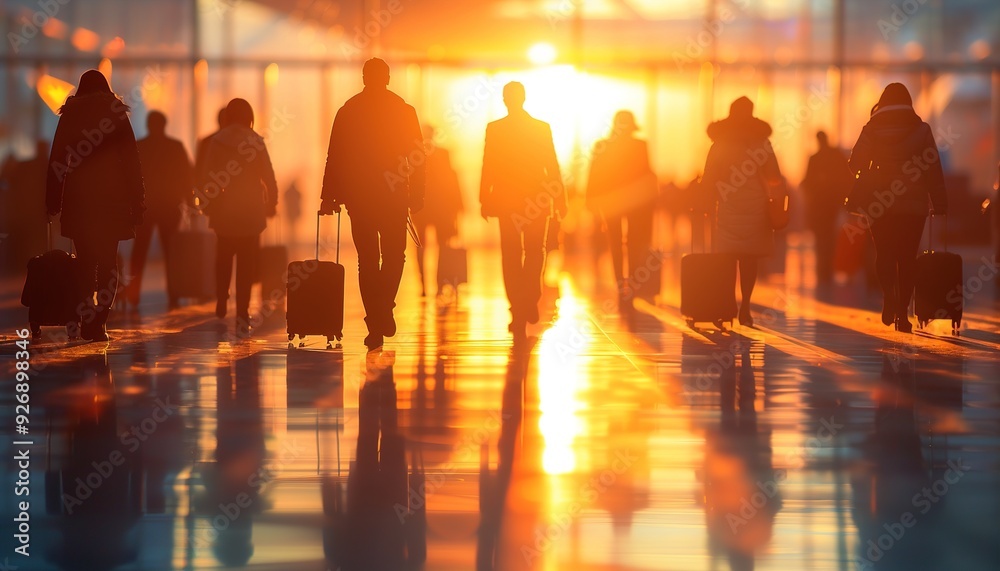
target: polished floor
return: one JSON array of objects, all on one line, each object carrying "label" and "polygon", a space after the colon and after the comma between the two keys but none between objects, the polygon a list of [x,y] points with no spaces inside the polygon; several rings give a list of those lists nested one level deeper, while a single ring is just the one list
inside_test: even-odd
[{"label": "polished floor", "polygon": [[[660,300],[621,315],[607,283],[608,262],[549,260],[542,324],[533,327],[530,351],[512,351],[497,252],[475,249],[470,257],[471,283],[441,297],[419,297],[414,268],[408,267],[397,310],[399,332],[380,353],[367,354],[356,277],[348,270],[347,325],[342,349],[327,350],[321,337],[289,349],[280,317],[267,320],[249,342],[232,338],[232,320],[216,321],[211,303],[165,312],[161,267],[153,267],[139,311],[115,315],[110,345],[66,342],[55,328],[31,348],[29,434],[15,435],[15,329],[23,323],[18,280],[5,280],[2,304],[4,467],[2,568],[15,569],[198,569],[491,570],[1000,570],[1000,307],[993,282],[971,284],[965,323],[958,338],[938,324],[911,336],[882,327],[872,297],[858,281],[817,290],[810,281],[809,247],[792,242],[777,271],[763,280],[755,296],[756,327],[689,329],[678,311],[677,251],[666,254]],[[21,543],[10,530],[24,500],[30,500],[30,558],[14,552]],[[967,278],[981,270],[978,249],[964,252]],[[28,475],[9,459],[28,448]]]}]

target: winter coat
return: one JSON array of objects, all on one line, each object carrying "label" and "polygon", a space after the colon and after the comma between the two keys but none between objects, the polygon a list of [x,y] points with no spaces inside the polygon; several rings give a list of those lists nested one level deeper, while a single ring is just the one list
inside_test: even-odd
[{"label": "winter coat", "polygon": [[586,197],[588,207],[601,211],[606,216],[620,216],[639,209],[652,209],[652,202],[657,196],[656,180],[650,167],[647,145],[645,141],[628,136],[618,136],[596,142],[593,150]]},{"label": "winter coat", "polygon": [[62,212],[61,229],[63,235],[74,240],[103,237],[125,240],[135,237],[135,225],[140,222],[144,206],[144,191],[139,155],[125,104],[112,93],[97,93],[70,97],[62,108],[49,159],[46,186],[46,205],[50,213]]},{"label": "winter coat", "polygon": [[183,144],[178,140],[164,136],[151,136],[137,142],[142,166],[142,172],[146,190],[146,200],[149,217],[168,220],[180,218],[179,205],[191,203],[194,180],[192,165]]},{"label": "winter coat", "polygon": [[366,87],[362,92],[349,99],[338,112],[332,126],[321,198],[345,204],[352,214],[361,213],[390,212],[405,218],[408,205],[424,201],[426,159],[421,132],[415,109],[396,94],[386,89]]},{"label": "winter coat", "polygon": [[486,131],[480,195],[480,201],[490,216],[518,215],[533,219],[532,212],[541,211],[547,216],[555,203],[561,211],[565,211],[565,196],[550,126],[521,110],[488,124]]},{"label": "winter coat", "polygon": [[782,176],[768,138],[772,131],[768,123],[756,118],[737,118],[729,117],[709,125],[707,132],[713,143],[707,157],[702,184],[703,191],[716,193],[714,197],[718,204],[716,236],[712,243],[715,251],[742,255],[767,256],[773,247],[773,234],[768,213],[768,194],[766,181],[777,181]]},{"label": "winter coat", "polygon": [[[945,212],[948,206],[940,157],[930,126],[922,120],[909,105],[894,105],[885,107],[875,112],[863,129],[854,147],[849,163],[851,172],[873,177],[872,187],[879,193],[874,198],[880,202],[886,213],[912,215],[924,217],[928,215],[930,201],[937,212]],[[858,204],[870,216],[877,218],[877,210],[872,211],[867,204]]]},{"label": "winter coat", "polygon": [[204,189],[204,210],[209,216],[210,225],[218,235],[237,237],[259,235],[266,227],[266,218],[274,212],[278,198],[277,183],[269,155],[262,137],[244,125],[233,124],[224,128],[211,138],[205,163],[205,178],[199,186]]}]

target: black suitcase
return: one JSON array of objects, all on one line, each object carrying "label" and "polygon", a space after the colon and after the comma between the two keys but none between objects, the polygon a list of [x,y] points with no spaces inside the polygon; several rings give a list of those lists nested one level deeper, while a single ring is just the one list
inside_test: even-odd
[{"label": "black suitcase", "polygon": [[959,333],[963,314],[963,263],[960,255],[946,251],[940,252],[932,249],[933,215],[929,221],[928,240],[928,249],[918,256],[916,262],[916,278],[914,296],[914,312],[921,328],[925,327],[933,319],[947,319],[951,321],[953,333]]},{"label": "black suitcase", "polygon": [[62,250],[51,250],[43,254],[34,257],[27,263],[27,274],[21,297],[21,303],[28,308],[29,327],[34,340],[41,339],[41,326],[65,326],[70,339],[80,335],[81,317],[84,313],[86,297],[81,286],[80,266],[77,257]]},{"label": "black suitcase", "polygon": [[176,232],[171,241],[171,251],[173,255],[168,257],[166,266],[167,274],[167,288],[171,299],[190,298],[203,301],[216,298],[216,278],[215,274],[217,239],[215,233],[207,230],[183,230]]},{"label": "black suitcase", "polygon": [[[690,328],[699,322],[711,322],[721,329],[723,321],[732,323],[737,316],[738,310],[735,294],[736,284],[736,259],[734,255],[723,253],[691,253],[681,258],[681,312]],[[692,246],[695,238],[692,234]]]},{"label": "black suitcase", "polygon": [[[343,335],[345,286],[345,269],[339,262],[340,230],[340,217],[338,213],[337,254],[337,262],[325,262],[319,260],[320,213],[317,213],[316,259],[292,262],[288,265],[287,280],[287,308],[286,317],[289,346],[294,347],[293,342],[296,335],[302,338],[308,335],[323,335],[327,337],[327,348],[332,348],[332,339],[336,337],[338,349]],[[299,347],[304,346],[304,339],[300,339]]]}]

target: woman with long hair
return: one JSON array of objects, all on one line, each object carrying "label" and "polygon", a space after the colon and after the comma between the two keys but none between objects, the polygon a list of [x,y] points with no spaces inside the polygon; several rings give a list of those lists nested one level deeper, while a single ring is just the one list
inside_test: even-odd
[{"label": "woman with long hair", "polygon": [[106,78],[99,70],[88,70],[81,77],[76,91],[59,110],[60,116],[49,159],[46,186],[46,205],[50,217],[61,213],[61,233],[73,241],[82,271],[81,283],[86,300],[80,311],[82,337],[92,341],[109,341],[106,323],[118,289],[117,247],[119,241],[135,238],[135,226],[141,223],[144,207],[144,189],[135,137],[128,115],[129,107],[112,91]]},{"label": "woman with long hair", "polygon": [[859,209],[867,215],[876,253],[876,270],[883,293],[882,322],[904,332],[913,331],[907,312],[914,292],[918,249],[929,208],[933,204],[933,214],[942,215],[947,212],[947,198],[939,153],[930,126],[915,113],[907,87],[899,83],[891,83],[886,87],[854,146],[849,163],[852,174],[866,178],[864,186],[870,191],[861,196],[854,191],[850,199],[851,210]]}]

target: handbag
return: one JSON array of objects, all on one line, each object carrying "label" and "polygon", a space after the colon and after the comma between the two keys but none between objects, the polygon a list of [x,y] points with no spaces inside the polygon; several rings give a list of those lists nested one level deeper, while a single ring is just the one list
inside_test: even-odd
[{"label": "handbag", "polygon": [[876,176],[879,170],[878,166],[873,161],[870,162],[867,170],[860,171],[857,176],[845,201],[845,205],[851,214],[862,215],[875,200],[875,192],[878,186]]}]

